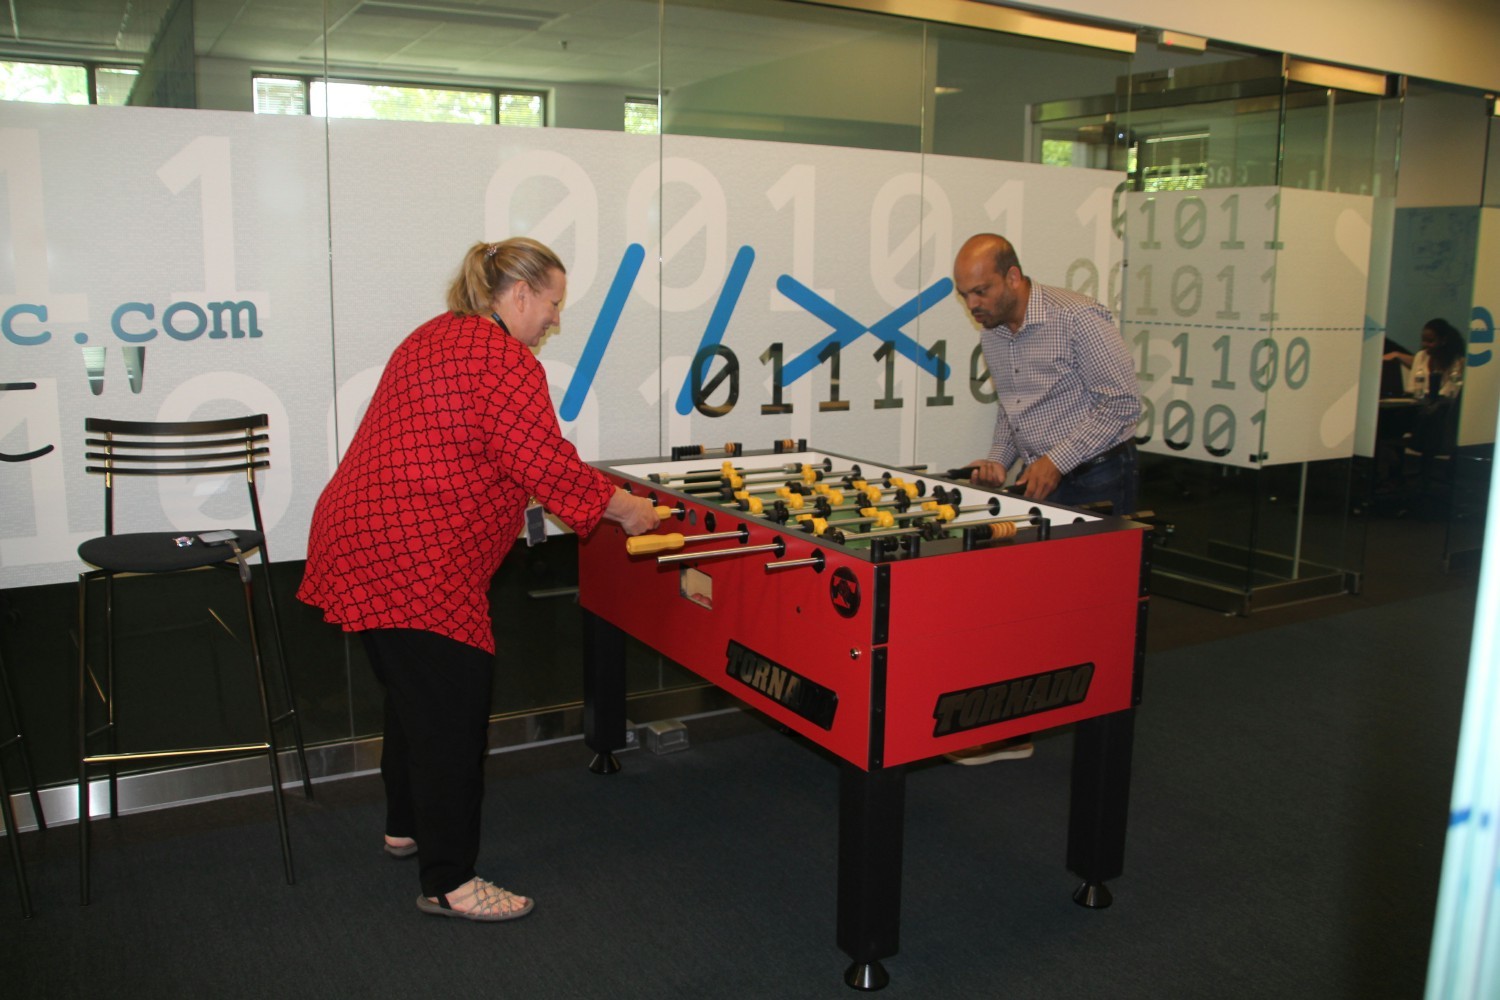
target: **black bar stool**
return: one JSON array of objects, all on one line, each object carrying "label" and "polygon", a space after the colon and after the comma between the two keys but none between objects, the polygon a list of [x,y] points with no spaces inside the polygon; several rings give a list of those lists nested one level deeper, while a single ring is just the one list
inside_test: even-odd
[{"label": "black bar stool", "polygon": [[[179,423],[86,419],[86,472],[104,476],[105,534],[79,545],[80,559],[96,568],[79,574],[78,764],[81,900],[89,903],[90,771],[99,766],[108,766],[110,815],[118,816],[117,776],[119,763],[260,753],[266,756],[287,883],[295,882],[275,729],[289,723],[305,797],[312,798],[311,782],[277,613],[255,472],[269,467],[268,417],[263,415]],[[257,741],[152,750],[118,749],[115,691],[115,618],[114,581],[117,575],[170,574],[207,568],[227,569],[238,574],[243,594],[249,649],[254,668],[264,738]],[[253,528],[115,533],[116,477],[208,477],[239,473],[245,477]],[[258,551],[284,708],[273,714],[256,614],[252,572],[246,557]],[[103,676],[91,667],[88,646],[88,594],[91,581],[103,581],[105,594],[104,627],[106,637]],[[91,725],[89,707],[95,700],[103,705],[103,722]],[[103,750],[91,749],[102,739]]]}]

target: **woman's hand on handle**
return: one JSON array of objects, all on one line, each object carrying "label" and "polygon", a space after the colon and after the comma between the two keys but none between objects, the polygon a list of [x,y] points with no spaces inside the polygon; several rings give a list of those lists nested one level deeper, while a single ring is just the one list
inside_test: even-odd
[{"label": "woman's hand on handle", "polygon": [[660,523],[660,517],[655,506],[647,498],[634,496],[617,487],[604,514],[604,518],[618,524],[630,535],[638,535],[655,530]]}]

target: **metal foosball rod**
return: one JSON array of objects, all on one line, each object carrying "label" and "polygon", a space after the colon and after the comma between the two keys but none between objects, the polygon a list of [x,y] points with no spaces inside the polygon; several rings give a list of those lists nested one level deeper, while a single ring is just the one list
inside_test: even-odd
[{"label": "metal foosball rod", "polygon": [[834,513],[845,511],[866,511],[870,509],[880,509],[891,508],[902,514],[913,506],[913,497],[903,490],[891,494],[892,499],[884,499],[888,493],[876,487],[867,486],[860,490],[855,490],[859,498],[845,503],[841,491],[830,491],[824,494],[830,499],[829,512]]},{"label": "metal foosball rod", "polygon": [[773,543],[725,549],[719,549],[700,552],[682,552],[657,557],[658,565],[685,561],[695,561],[734,555],[739,556],[762,552],[774,552],[778,557],[785,554],[786,544],[784,540],[777,538]]},{"label": "metal foosball rod", "polygon": [[[821,476],[833,474],[805,470],[801,481],[771,480],[757,483],[740,481],[738,477],[717,487],[722,503],[738,502],[742,510],[750,510],[755,506],[746,502],[750,495],[774,493],[787,499],[793,494],[823,494],[829,498],[828,505],[836,509],[842,506],[844,498],[843,488],[860,492],[867,500],[859,506],[881,506],[886,495],[894,495],[896,509],[904,509],[914,498],[922,496],[925,491],[925,483],[909,484],[899,478],[892,480],[889,473],[884,474],[889,486],[882,488],[858,478],[859,468],[855,466],[843,476],[844,488],[829,485]],[[682,486],[684,491],[702,497],[714,492],[715,487],[705,483]],[[802,504],[792,503],[794,509]],[[851,506],[843,509],[857,509]]]},{"label": "metal foosball rod", "polygon": [[817,480],[776,478],[748,482],[737,476],[727,480],[723,479],[684,484],[677,488],[696,498],[711,498],[716,495],[725,502],[730,502],[740,492],[759,493],[769,493],[787,489],[810,494]]},{"label": "metal foosball rod", "polygon": [[825,459],[821,464],[795,463],[756,469],[742,469],[727,461],[717,470],[701,470],[670,476],[653,473],[647,478],[664,485],[680,482],[683,489],[707,487],[742,487],[746,485],[783,481],[789,476],[810,484],[829,476],[845,476],[858,474],[858,465],[846,470],[833,470],[831,459]]},{"label": "metal foosball rod", "polygon": [[715,448],[699,444],[678,446],[671,448],[671,460],[678,461],[717,453],[732,457],[739,456],[743,450],[742,444],[738,442],[727,442],[721,447]]},{"label": "metal foosball rod", "polygon": [[[801,474],[804,469],[811,467],[809,463],[785,463],[780,465],[757,468],[746,468],[738,466],[726,459],[718,469],[707,469],[683,473],[679,475],[665,475],[654,472],[647,477],[651,480],[663,484],[704,480],[725,480],[734,475],[744,476],[770,474],[784,475],[789,474]],[[825,472],[832,472],[832,460],[826,457],[821,464]]]},{"label": "metal foosball rod", "polygon": [[[907,511],[904,515],[904,519],[916,519],[937,516],[940,520],[949,521],[956,519],[960,514],[980,511],[984,511],[993,516],[999,516],[1000,505],[999,498],[991,497],[988,502],[962,506],[952,503],[941,503],[936,500],[928,501],[922,504],[920,509]],[[1018,515],[1022,520],[1033,515]]]},{"label": "metal foosball rod", "polygon": [[1034,526],[1038,520],[1034,514],[1011,515],[967,522],[958,522],[939,514],[936,521],[927,521],[919,526],[899,527],[894,529],[865,531],[847,535],[844,540],[854,542],[884,539],[907,535],[921,535],[931,538],[936,531],[945,533],[948,528],[968,528],[995,526],[989,533],[992,538],[1014,537],[1022,521]]},{"label": "metal foosball rod", "polygon": [[803,526],[803,530],[810,530],[815,534],[823,535],[824,531],[821,527],[808,528],[804,527],[810,522],[822,522],[842,530],[859,525],[872,525],[878,528],[893,528],[898,527],[895,514],[889,511],[872,508],[862,508],[858,510],[860,517],[832,519],[824,515],[803,515],[798,518],[799,526]]},{"label": "metal foosball rod", "polygon": [[772,561],[765,564],[765,571],[770,572],[801,567],[812,567],[816,572],[821,573],[825,566],[826,560],[821,550],[817,550],[809,557],[797,559]]},{"label": "metal foosball rod", "polygon": [[751,473],[731,473],[721,476],[719,481],[722,485],[734,488],[762,485],[779,481],[785,481],[784,477],[789,474],[805,485],[812,486],[829,479],[839,478],[846,479],[859,475],[859,466],[835,470],[826,460],[823,467],[806,464],[792,466],[778,470],[768,470],[755,474],[755,478],[751,478]]},{"label": "metal foosball rod", "polygon": [[807,495],[795,492],[777,490],[781,497],[772,503],[770,512],[768,512],[766,502],[756,495],[747,491],[738,491],[730,498],[722,501],[727,504],[734,506],[738,509],[759,516],[768,516],[779,523],[787,520],[792,516],[790,511],[803,509],[807,503]]},{"label": "metal foosball rod", "polygon": [[754,493],[743,490],[718,498],[718,502],[756,516],[765,516],[778,523],[783,523],[795,516],[794,512],[806,509],[811,502],[813,511],[826,512],[829,506],[825,498],[813,494],[809,491],[803,491],[795,485],[779,488],[774,491],[779,498],[768,503]]},{"label": "metal foosball rod", "polygon": [[[983,510],[993,515],[999,514],[999,499],[993,497],[986,503],[961,507],[954,503],[941,503],[936,499],[923,502],[918,509],[913,509],[909,493],[897,493],[895,501],[884,501],[865,504],[833,505],[819,512],[824,516],[847,510],[857,511],[859,517],[839,520],[841,528],[852,524],[873,523],[881,527],[890,527],[897,518],[904,520],[939,516],[941,520],[953,520],[958,514]],[[896,511],[894,515],[882,508],[894,507]],[[882,494],[866,492],[865,497]],[[945,509],[948,515],[940,516]]]}]

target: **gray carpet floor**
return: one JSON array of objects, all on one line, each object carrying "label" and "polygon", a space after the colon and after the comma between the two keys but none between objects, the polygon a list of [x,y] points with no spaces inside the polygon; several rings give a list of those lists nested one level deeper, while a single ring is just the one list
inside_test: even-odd
[{"label": "gray carpet floor", "polygon": [[[887,997],[1129,998],[1419,998],[1424,984],[1467,663],[1474,590],[1467,587],[1150,653],[1138,724],[1125,875],[1111,884],[1114,906],[1089,912],[1069,900],[1076,881],[1064,868],[1070,732],[1041,735],[1034,758],[979,767],[920,765],[909,774],[901,951],[888,961]],[[257,796],[96,823],[94,904],[78,907],[74,827],[23,834],[37,916],[1,911],[0,992],[6,997],[257,997],[825,998],[850,996],[834,936],[836,765],[819,751],[742,712],[690,720],[691,750],[669,755],[623,754],[623,773],[605,779],[587,772],[588,751],[576,740],[495,755],[489,763],[482,873],[539,899],[535,913],[515,924],[481,926],[419,914],[415,868],[380,853],[381,789],[373,776],[321,784],[316,802],[290,797],[298,884],[284,885],[268,799]],[[13,903],[8,865],[0,876],[0,907]]]}]

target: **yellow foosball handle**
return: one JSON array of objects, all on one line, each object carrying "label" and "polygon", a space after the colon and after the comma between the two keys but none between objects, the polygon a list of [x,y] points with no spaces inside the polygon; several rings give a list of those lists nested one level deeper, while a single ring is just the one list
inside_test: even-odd
[{"label": "yellow foosball handle", "polygon": [[674,509],[664,505],[657,505],[655,510],[659,520],[664,520],[671,516]]},{"label": "yellow foosball handle", "polygon": [[626,543],[627,553],[632,556],[679,549],[684,546],[684,536],[678,533],[640,535],[627,538]]}]

